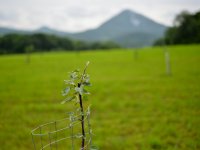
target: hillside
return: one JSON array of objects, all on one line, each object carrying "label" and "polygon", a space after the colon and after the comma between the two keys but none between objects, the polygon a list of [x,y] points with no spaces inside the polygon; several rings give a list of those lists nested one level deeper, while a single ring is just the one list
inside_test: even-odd
[{"label": "hillside", "polygon": [[28,34],[30,31],[16,29],[5,27],[0,27],[0,36],[2,36],[8,34],[14,33],[19,34]]}]

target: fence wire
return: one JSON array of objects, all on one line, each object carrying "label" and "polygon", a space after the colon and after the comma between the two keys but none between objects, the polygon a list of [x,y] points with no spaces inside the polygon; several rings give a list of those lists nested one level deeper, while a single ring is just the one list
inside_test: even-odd
[{"label": "fence wire", "polygon": [[[90,121],[90,112],[89,107],[87,111],[85,114],[77,115],[76,116],[72,113],[69,113],[69,117],[54,121],[44,124],[41,125],[32,130],[31,133],[34,150],[71,150],[89,150],[92,146],[92,131]],[[84,136],[85,141],[85,145],[84,149],[80,148],[81,146],[81,141],[83,137],[81,131],[81,119],[82,115],[84,115],[85,129],[85,138]]]}]

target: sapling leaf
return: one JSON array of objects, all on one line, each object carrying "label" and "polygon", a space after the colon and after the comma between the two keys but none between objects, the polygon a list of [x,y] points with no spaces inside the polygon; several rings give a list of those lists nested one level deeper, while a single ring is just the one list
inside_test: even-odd
[{"label": "sapling leaf", "polygon": [[88,90],[83,89],[83,94],[89,95],[91,93],[87,91]]},{"label": "sapling leaf", "polygon": [[63,104],[67,102],[72,101],[74,99],[75,99],[76,96],[71,96],[73,97],[69,97],[62,101],[61,104]]},{"label": "sapling leaf", "polygon": [[[73,102],[76,106],[78,108],[74,110],[75,113],[78,117],[75,118],[73,115],[69,115],[70,117],[70,124],[71,126],[73,122],[80,121],[81,123],[81,125],[82,133],[81,133],[74,135],[74,136],[78,138],[82,138],[82,142],[81,149],[85,149],[84,143],[87,141],[86,136],[87,133],[85,131],[86,129],[84,120],[90,118],[86,118],[90,115],[90,110],[89,106],[88,108],[85,112],[84,109],[85,109],[83,101],[86,100],[87,100],[87,95],[90,94],[87,90],[87,86],[91,86],[90,80],[90,76],[86,73],[87,68],[89,64],[89,62],[87,62],[83,72],[79,72],[81,71],[77,69],[69,73],[69,80],[64,80],[65,83],[67,87],[63,90],[63,96],[67,96],[65,97],[67,98],[60,103],[63,104],[70,101],[74,101]],[[90,139],[91,138],[92,132],[91,128],[89,127],[88,126],[88,131],[90,135]],[[91,145],[90,150],[96,150],[99,148],[92,146]],[[80,105],[77,105],[75,104],[79,104]]]},{"label": "sapling leaf", "polygon": [[87,114],[90,114],[90,109],[91,105],[89,106],[88,106],[87,110]]},{"label": "sapling leaf", "polygon": [[76,79],[78,76],[77,72],[72,72],[70,75],[71,79]]},{"label": "sapling leaf", "polygon": [[83,95],[83,87],[81,86],[79,87],[75,87],[75,91],[81,95]]},{"label": "sapling leaf", "polygon": [[75,104],[76,106],[79,102],[79,99],[77,94],[76,96]]},{"label": "sapling leaf", "polygon": [[88,82],[90,81],[90,76],[87,74],[85,78],[85,81]]},{"label": "sapling leaf", "polygon": [[87,81],[83,82],[83,85],[87,86],[91,86],[91,83],[89,82],[85,82]]},{"label": "sapling leaf", "polygon": [[87,61],[86,63],[86,67],[89,65],[90,61]]},{"label": "sapling leaf", "polygon": [[72,80],[64,80],[65,84],[72,85],[74,86],[75,84],[76,83]]},{"label": "sapling leaf", "polygon": [[62,92],[63,97],[64,96],[68,95],[68,94],[70,91],[70,87],[65,88]]},{"label": "sapling leaf", "polygon": [[76,111],[79,112],[80,112],[80,108],[77,108]]},{"label": "sapling leaf", "polygon": [[77,138],[82,138],[83,136],[83,135],[79,133],[75,135]]}]

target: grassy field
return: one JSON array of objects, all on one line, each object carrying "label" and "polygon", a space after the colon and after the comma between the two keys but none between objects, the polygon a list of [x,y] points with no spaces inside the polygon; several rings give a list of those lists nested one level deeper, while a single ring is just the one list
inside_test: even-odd
[{"label": "grassy field", "polygon": [[62,118],[66,116],[66,112],[71,111],[70,106],[59,104],[63,99],[61,92],[64,86],[63,80],[68,78],[68,72],[78,68],[82,69],[87,59],[91,62],[88,72],[91,76],[91,81],[93,85],[91,89],[91,95],[89,99],[92,106],[92,125],[95,135],[93,138],[94,143],[102,150],[149,150],[153,149],[158,150],[200,150],[200,49],[200,45],[192,45],[190,46],[179,46],[169,47],[171,58],[172,76],[166,76],[164,56],[162,48],[148,48],[139,50],[137,59],[134,58],[134,52],[130,50],[92,51],[78,53],[68,52],[33,54],[31,57],[31,62],[27,64],[25,55],[14,55],[0,56],[0,150],[29,150],[33,149],[30,132],[34,128],[40,124]]}]

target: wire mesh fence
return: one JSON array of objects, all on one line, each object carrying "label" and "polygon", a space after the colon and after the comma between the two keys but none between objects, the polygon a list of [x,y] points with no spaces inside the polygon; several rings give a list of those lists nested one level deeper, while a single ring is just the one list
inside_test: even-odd
[{"label": "wire mesh fence", "polygon": [[[75,115],[73,112],[68,114],[70,115],[66,118],[54,121],[44,124],[41,125],[32,130],[31,133],[34,150],[83,150],[87,150],[91,149],[92,145],[92,131],[90,123],[90,111],[89,108],[85,114],[83,114]],[[85,137],[84,135],[85,143],[85,147],[80,149],[81,145],[81,141],[83,137],[82,133],[81,132],[81,119],[82,115],[84,115],[85,129]]]}]

